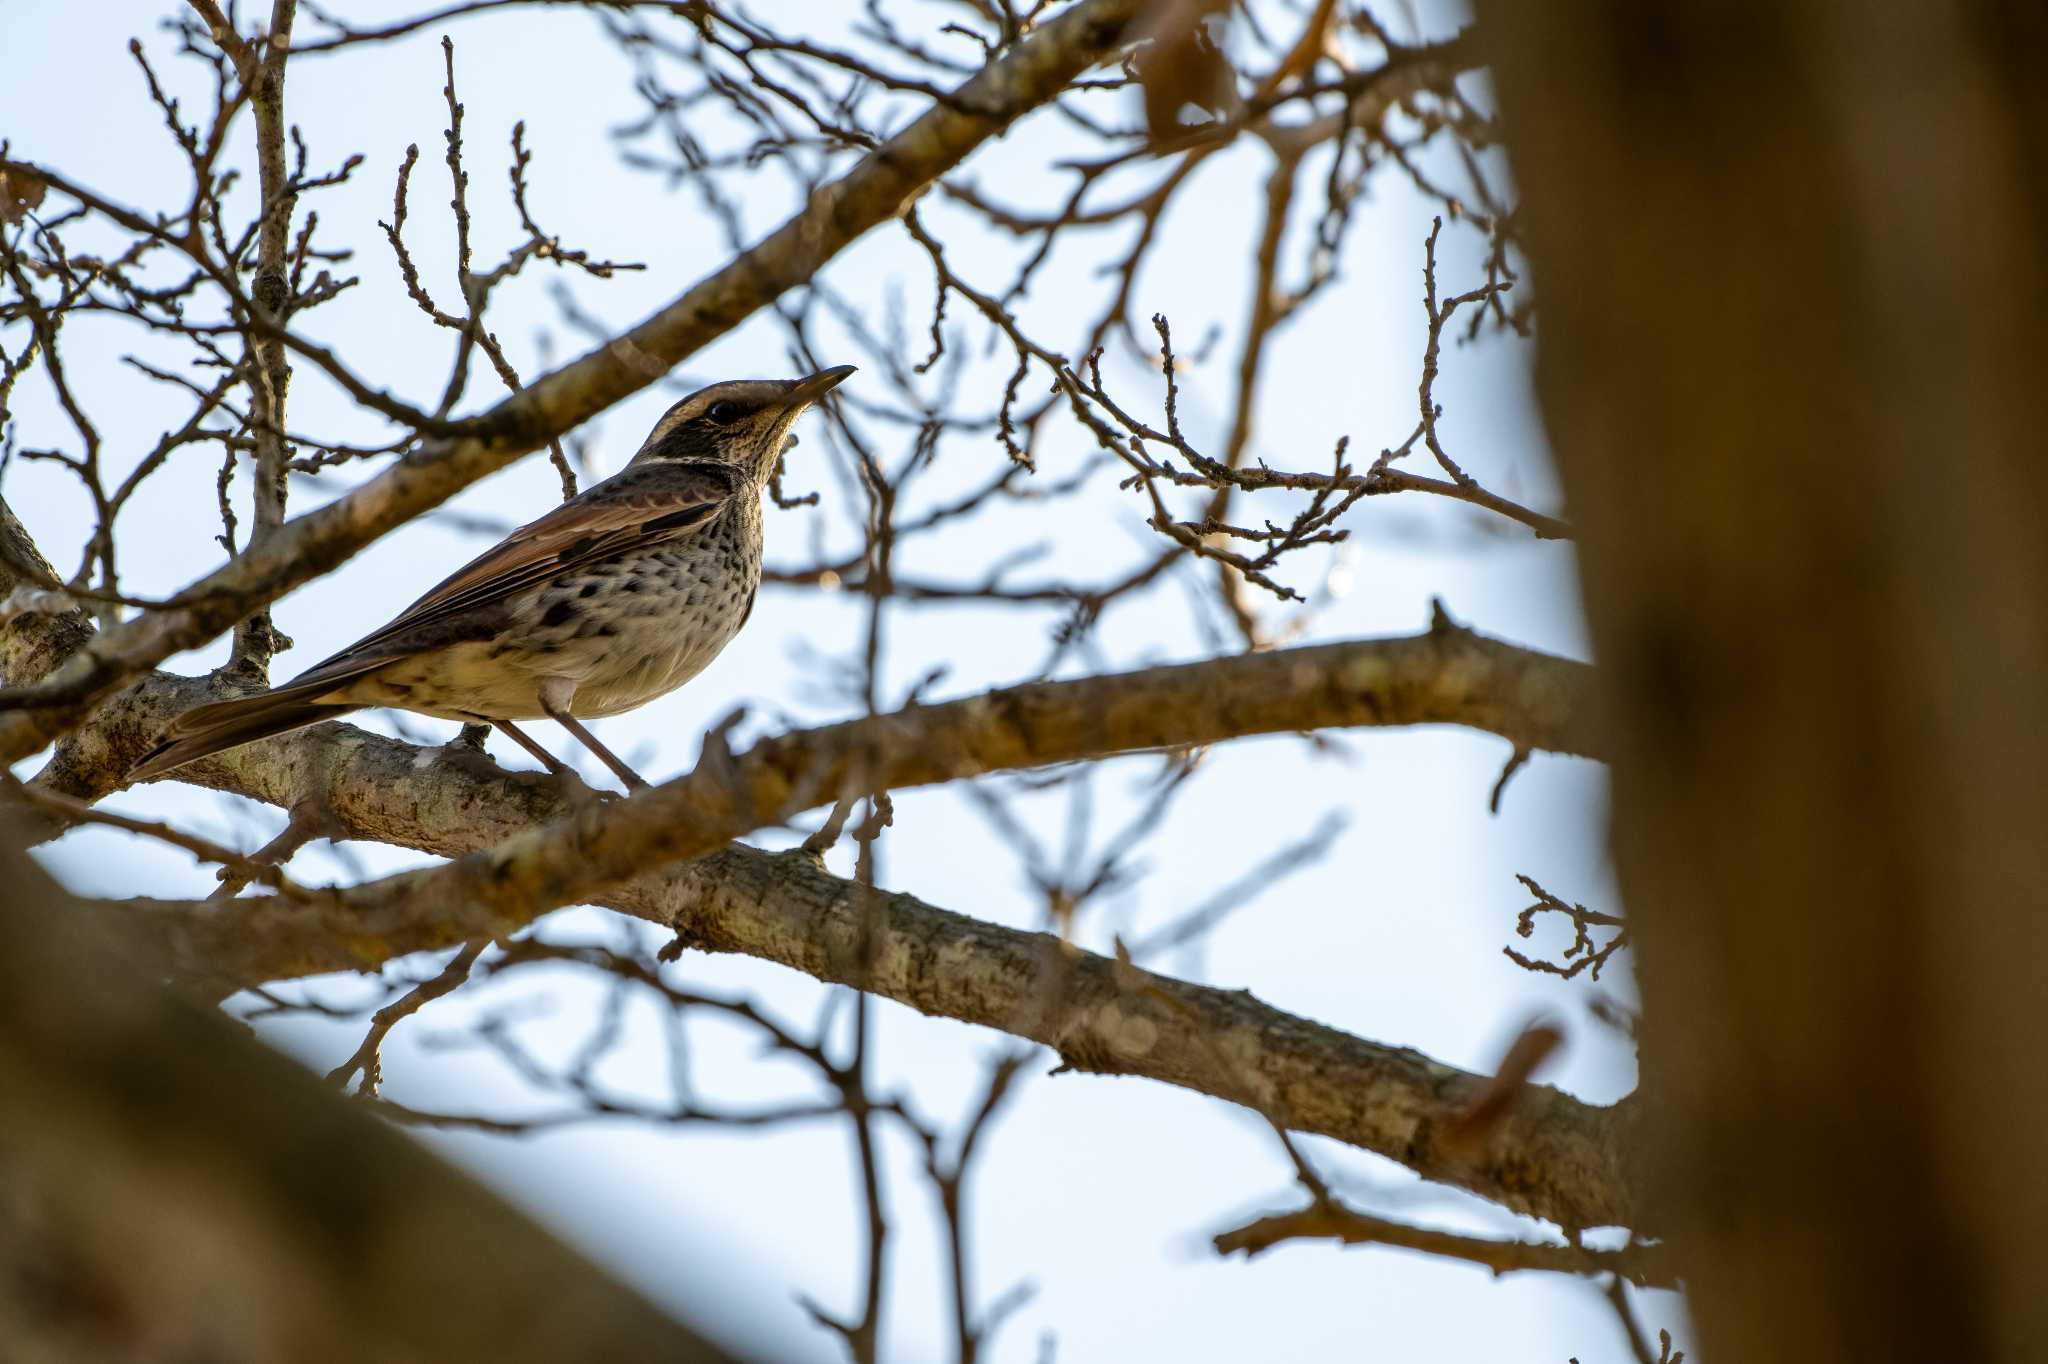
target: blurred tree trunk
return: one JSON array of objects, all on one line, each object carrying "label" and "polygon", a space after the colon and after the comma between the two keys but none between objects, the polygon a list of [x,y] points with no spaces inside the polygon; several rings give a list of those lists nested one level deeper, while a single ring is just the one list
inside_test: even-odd
[{"label": "blurred tree trunk", "polygon": [[1615,759],[1613,838],[1647,999],[1641,1049],[1655,1225],[1677,1241],[1706,1358],[1721,1361],[2038,1358],[2048,1343],[2048,982],[2043,852],[2048,841],[2048,379],[2040,328],[2048,307],[2048,9],[2035,0],[1950,4],[1483,2],[1544,310],[1540,394],[1575,519]]},{"label": "blurred tree trunk", "polygon": [[728,1356],[668,1319],[466,1177],[341,1098],[211,1010],[174,1000],[65,922],[62,893],[0,830],[0,1119],[0,1357],[10,1361],[407,1361],[726,1360]]}]

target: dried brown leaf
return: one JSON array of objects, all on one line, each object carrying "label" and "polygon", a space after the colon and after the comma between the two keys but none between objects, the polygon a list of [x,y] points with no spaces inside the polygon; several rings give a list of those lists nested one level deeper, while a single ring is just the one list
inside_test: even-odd
[{"label": "dried brown leaf", "polygon": [[1211,21],[1228,13],[1229,0],[1156,0],[1127,30],[1127,39],[1139,43],[1133,58],[1133,67],[1142,87],[1148,128],[1154,141],[1169,141],[1186,131],[1180,112],[1190,104],[1220,116],[1232,107],[1236,75],[1213,38]]},{"label": "dried brown leaf", "polygon": [[40,177],[19,166],[0,171],[0,220],[9,223],[19,222],[28,212],[40,206],[47,192],[47,183]]}]

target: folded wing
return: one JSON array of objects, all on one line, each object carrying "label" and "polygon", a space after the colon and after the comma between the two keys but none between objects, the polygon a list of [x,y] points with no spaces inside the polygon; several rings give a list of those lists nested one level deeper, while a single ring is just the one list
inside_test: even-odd
[{"label": "folded wing", "polygon": [[500,607],[513,596],[557,576],[619,556],[648,550],[701,532],[741,492],[739,475],[720,464],[657,463],[630,467],[521,528],[428,591],[392,621],[279,688],[258,695],[196,707],[173,719],[160,743],[131,771],[130,780],[149,777],[204,756],[346,713],[358,707],[329,695],[353,680],[401,659],[463,639],[487,637],[505,624]]}]

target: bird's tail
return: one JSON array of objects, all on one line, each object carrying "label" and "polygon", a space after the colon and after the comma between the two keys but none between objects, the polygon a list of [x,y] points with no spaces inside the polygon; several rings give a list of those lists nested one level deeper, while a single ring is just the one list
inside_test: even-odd
[{"label": "bird's tail", "polygon": [[130,782],[152,778],[197,759],[325,720],[338,718],[360,708],[355,705],[314,700],[305,693],[289,687],[253,696],[197,706],[176,716],[158,743],[129,773]]}]

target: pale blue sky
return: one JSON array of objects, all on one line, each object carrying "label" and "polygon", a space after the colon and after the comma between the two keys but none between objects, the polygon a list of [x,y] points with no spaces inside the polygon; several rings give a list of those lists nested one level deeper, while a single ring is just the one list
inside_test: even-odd
[{"label": "pale blue sky", "polygon": [[[1280,738],[1224,746],[1144,855],[1149,877],[1086,927],[1087,946],[1162,922],[1339,808],[1351,821],[1333,856],[1222,925],[1195,960],[1161,962],[1361,1035],[1482,1071],[1534,1012],[1563,1016],[1571,1044],[1547,1079],[1592,1101],[1612,1101],[1633,1086],[1632,1056],[1586,1014],[1584,987],[1531,978],[1504,960],[1524,871],[1567,898],[1614,904],[1597,831],[1605,774],[1590,762],[1541,758],[1517,778],[1497,819],[1484,806],[1507,745],[1459,730],[1345,734],[1341,759]],[[1043,1075],[1046,1062],[995,1134],[977,1184],[978,1291],[984,1304],[1024,1277],[1039,1294],[999,1335],[991,1359],[1032,1360],[1051,1331],[1063,1360],[1624,1359],[1626,1351],[1598,1294],[1575,1280],[1509,1277],[1387,1250],[1284,1249],[1252,1263],[1216,1261],[1205,1237],[1243,1215],[1292,1202],[1287,1165],[1256,1119],[1214,1101],[1146,1081]],[[656,1297],[792,1357],[838,1357],[795,1302],[799,1291],[844,1310],[856,1284],[857,1211],[847,1135],[837,1126],[767,1134],[619,1126],[527,1139],[429,1138]],[[690,196],[618,166],[607,129],[638,112],[625,65],[584,16],[540,10],[454,24],[482,262],[511,239],[502,168],[510,125],[527,121],[536,214],[572,244],[651,267],[606,284],[566,276],[582,308],[614,325],[636,321],[724,259],[718,236]],[[293,65],[288,101],[320,165],[362,151],[357,181],[317,202],[332,239],[356,245],[361,286],[304,322],[377,382],[430,402],[445,370],[449,342],[406,302],[378,230],[406,143],[421,144],[409,237],[431,284],[449,276],[438,29],[402,43]],[[1320,465],[1341,433],[1369,453],[1414,425],[1425,204],[1384,175],[1347,251],[1345,281],[1274,343],[1255,452],[1281,466]],[[1369,500],[1349,515],[1351,590],[1315,621],[1308,640],[1409,632],[1425,624],[1432,595],[1482,631],[1585,657],[1568,547],[1478,533],[1468,511],[1406,498]],[[185,177],[122,46],[166,11],[156,0],[61,6],[13,0],[1,9],[12,54],[0,122],[15,155],[52,163],[132,205],[182,202]],[[814,592],[767,591],[746,635],[679,694],[600,728],[653,775],[687,767],[707,724],[746,701],[757,729],[844,713],[820,688],[814,655],[844,653],[860,635],[860,604]],[[1168,310],[1186,350],[1213,320],[1227,328],[1215,361],[1191,376],[1184,413],[1197,439],[1215,440],[1243,303],[1265,154],[1253,142],[1216,157],[1191,186],[1141,281],[1135,316]],[[959,797],[939,790],[901,796],[882,879],[942,906],[1036,928],[1037,908],[1006,853]],[[1555,496],[1527,388],[1527,350],[1494,341],[1447,351],[1439,392],[1450,447],[1487,483],[1547,506]],[[298,647],[277,662],[282,678],[356,637],[477,548],[474,538],[435,522],[409,527],[277,607]],[[944,695],[1028,677],[1043,656],[1053,613],[944,607],[894,617],[891,678],[900,686],[945,663]],[[907,569],[965,580],[1004,545],[1056,538],[1070,561],[1108,570],[1144,546],[1141,503],[1100,494],[1073,513],[1025,505],[907,551]],[[123,551],[130,590],[168,590],[215,565],[211,452],[192,451],[135,507]],[[516,1107],[520,1097],[494,1064],[426,1047],[486,1004],[539,994],[531,979],[450,1002],[401,1029],[387,1050],[390,1093],[429,1108]],[[890,1358],[942,1358],[948,1331],[932,1205],[904,1146],[891,1145],[896,1280]],[[960,1113],[1000,1037],[883,1004],[879,1074],[934,1116]],[[66,356],[112,450],[132,459],[179,412],[116,362],[130,336],[77,326]],[[1505,1232],[1513,1219],[1355,1151],[1312,1141],[1313,1155],[1366,1206],[1429,1223]],[[91,892],[197,893],[210,881],[179,853],[87,832],[47,850],[48,863]],[[834,262],[827,277],[873,315],[899,290],[919,358],[932,281],[916,248],[889,226]],[[988,148],[964,172],[1008,201],[1039,206],[1058,184],[1040,168],[1075,151],[1067,128],[1038,119]],[[16,461],[4,492],[62,570],[75,564],[89,508],[60,470]],[[1203,653],[1184,591],[1171,589],[1108,617],[1103,644],[1114,666]],[[816,982],[750,959],[690,957],[688,980],[808,1020],[823,996]],[[541,370],[535,334],[552,329],[558,358],[583,344],[562,329],[544,277],[534,271],[501,293],[492,322],[524,374]],[[274,830],[280,816],[169,783],[115,804],[247,840]],[[704,1031],[697,1042],[700,1086],[729,1102],[788,1092],[789,1071],[762,1062],[744,1038]],[[791,478],[826,495],[825,510],[771,513],[771,560],[800,562],[817,525],[844,544],[844,504],[807,427]],[[1059,256],[1036,288],[1027,320],[1067,341],[1103,286],[1080,258]],[[545,461],[531,459],[467,492],[454,506],[507,521],[528,519],[558,495]],[[780,336],[757,320],[684,366],[691,380],[783,372]],[[571,1047],[599,997],[589,981],[561,975],[526,1033],[539,1046]],[[599,474],[617,468],[671,395],[652,389],[587,429]],[[960,218],[934,206],[932,226],[954,229],[953,265],[987,286],[1005,281],[1011,246],[958,232]],[[318,1066],[346,1056],[360,1030],[300,1022],[265,1032]],[[27,379],[14,400],[24,445],[62,442],[45,384]],[[643,1014],[608,1077],[659,1082],[660,1035]],[[960,441],[929,490],[971,484],[1000,466],[997,446]],[[292,426],[325,430],[347,402],[301,369]],[[1105,834],[1149,767],[1135,759],[1104,766],[1098,785]],[[745,205],[755,228],[787,215],[788,185],[767,174]],[[1472,242],[1446,231],[1445,291],[1477,282]],[[614,931],[606,916],[583,909],[550,921],[557,936]],[[1070,427],[1042,462],[1056,476],[1087,448]],[[1010,367],[1000,355],[970,371],[992,403]],[[418,860],[397,850],[355,847],[373,872]],[[317,849],[296,865],[314,878],[348,873]],[[826,7],[756,5],[786,27]],[[1650,1322],[1678,1326],[1674,1299],[1652,1296]],[[196,670],[225,656],[219,642],[177,663]],[[365,22],[402,7],[348,5]],[[1118,361],[1131,391],[1154,380]]]}]

